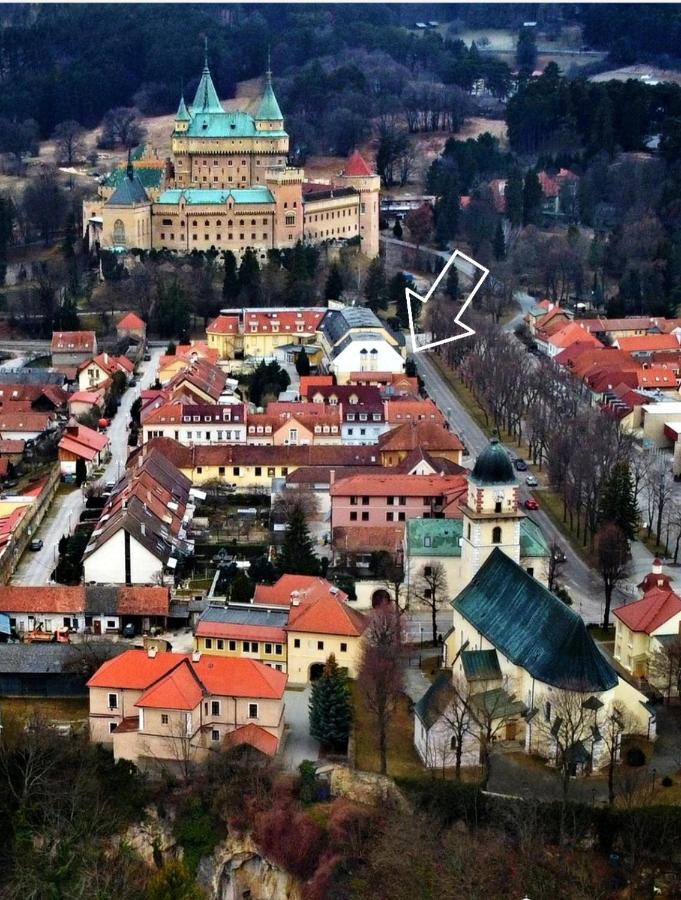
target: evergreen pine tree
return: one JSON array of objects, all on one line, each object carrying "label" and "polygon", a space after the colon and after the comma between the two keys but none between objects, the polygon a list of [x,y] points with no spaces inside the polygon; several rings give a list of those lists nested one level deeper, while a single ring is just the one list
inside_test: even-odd
[{"label": "evergreen pine tree", "polygon": [[614,466],[604,486],[600,500],[599,517],[601,525],[608,523],[614,523],[625,535],[630,541],[636,538],[639,517],[639,513],[636,501],[633,478],[627,462],[620,462]]},{"label": "evergreen pine tree", "polygon": [[504,259],[506,254],[505,241],[505,237],[501,219],[499,219],[496,226],[493,249],[495,259],[499,261]]},{"label": "evergreen pine tree", "polygon": [[523,225],[533,224],[537,224],[541,213],[542,191],[538,176],[535,170],[530,169],[526,174],[523,189]]},{"label": "evergreen pine tree", "polygon": [[322,676],[313,683],[309,707],[309,715],[310,735],[321,743],[323,748],[342,751],[346,750],[352,719],[352,711],[348,684],[345,674],[339,668],[333,653],[327,659]]},{"label": "evergreen pine tree", "polygon": [[242,571],[236,575],[231,584],[230,593],[230,602],[240,604],[250,603],[255,591],[255,586],[249,577]]},{"label": "evergreen pine tree", "polygon": [[288,524],[278,561],[278,566],[283,574],[319,575],[320,569],[319,560],[315,553],[304,513],[300,507],[296,506],[292,511],[288,519]]},{"label": "evergreen pine tree", "polygon": [[330,299],[339,300],[343,291],[343,280],[340,268],[335,261],[330,267],[325,287],[324,295],[325,299]]},{"label": "evergreen pine tree", "polygon": [[224,274],[222,292],[223,298],[231,304],[237,301],[239,290],[239,281],[236,258],[231,249],[223,252]]},{"label": "evergreen pine tree", "polygon": [[298,375],[302,377],[310,375],[310,362],[307,353],[303,350],[296,355],[296,360],[295,364]]},{"label": "evergreen pine tree", "polygon": [[[396,315],[400,322],[401,327],[405,328],[409,328],[408,312],[406,298],[406,287],[414,288],[414,284],[411,280],[406,278],[402,272],[398,272],[390,281],[387,288],[388,302],[396,304]],[[415,320],[417,319],[419,314],[421,305],[418,301],[412,300],[412,309]]]},{"label": "evergreen pine tree", "polygon": [[448,271],[445,291],[451,299],[456,301],[459,296],[459,284],[458,271],[455,265],[451,265]]},{"label": "evergreen pine tree", "polygon": [[385,273],[381,259],[377,257],[371,261],[368,269],[364,292],[368,307],[375,312],[379,310],[387,308],[386,285]]},{"label": "evergreen pine tree", "polygon": [[403,230],[399,218],[396,218],[395,224],[393,227],[393,233],[394,237],[398,240],[402,240],[403,234]]},{"label": "evergreen pine tree", "polygon": [[518,167],[514,165],[509,172],[505,191],[506,213],[512,227],[517,227],[521,225],[523,218],[523,184],[522,173]]},{"label": "evergreen pine tree", "polygon": [[260,274],[260,270],[258,260],[255,252],[249,248],[244,253],[239,270],[238,283],[239,281],[239,295],[247,305],[258,305],[261,293]]}]

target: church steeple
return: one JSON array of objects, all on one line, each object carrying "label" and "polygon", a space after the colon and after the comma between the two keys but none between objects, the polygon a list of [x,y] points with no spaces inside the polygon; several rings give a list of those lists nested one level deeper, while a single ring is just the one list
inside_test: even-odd
[{"label": "church steeple", "polygon": [[204,66],[201,78],[191,107],[193,115],[204,113],[223,113],[224,110],[221,105],[211,77],[208,62],[207,37],[205,40],[205,49]]}]

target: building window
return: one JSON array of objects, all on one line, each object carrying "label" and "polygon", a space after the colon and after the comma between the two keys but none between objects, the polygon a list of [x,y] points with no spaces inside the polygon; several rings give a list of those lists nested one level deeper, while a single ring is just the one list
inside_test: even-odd
[{"label": "building window", "polygon": [[211,703],[211,715],[216,716],[220,716],[220,701],[213,700]]},{"label": "building window", "polygon": [[317,650],[323,650],[324,648],[324,642],[322,641],[317,641]]},{"label": "building window", "polygon": [[253,719],[258,719],[258,703],[250,703],[248,709],[248,718]]},{"label": "building window", "polygon": [[205,649],[212,649],[212,639],[208,638],[206,638],[204,642],[205,644]]},{"label": "building window", "polygon": [[265,653],[269,655],[273,654],[272,653],[272,644],[270,643],[265,643]]},{"label": "building window", "polygon": [[391,522],[393,521],[393,512],[387,512],[386,515],[386,521]]},{"label": "building window", "polygon": [[109,734],[113,733],[116,729],[119,723],[115,722],[110,722],[109,725]]},{"label": "building window", "polygon": [[282,655],[283,651],[283,645],[281,644],[276,644],[275,647],[275,655]]},{"label": "building window", "polygon": [[236,641],[234,640],[230,640],[228,645],[230,651],[236,651]]},{"label": "building window", "polygon": [[357,521],[357,513],[358,512],[354,511],[350,513],[350,521],[354,521],[353,522]]},{"label": "building window", "polygon": [[224,640],[222,639],[218,639],[217,642],[217,649],[219,650],[223,650],[224,648]]},{"label": "building window", "polygon": [[343,652],[347,652],[347,643],[341,642],[340,647],[340,651]]},{"label": "building window", "polygon": [[161,714],[161,722],[163,725],[167,725],[169,721],[169,719],[168,714]]},{"label": "building window", "polygon": [[497,544],[501,543],[502,537],[502,530],[500,526],[495,526],[492,531],[492,543]]},{"label": "building window", "polygon": [[367,512],[362,512],[361,517],[362,521],[366,521],[365,522],[369,520],[369,513]]},{"label": "building window", "polygon": [[108,705],[109,709],[118,709],[118,697],[116,693],[108,693]]},{"label": "building window", "polygon": [[220,731],[217,729],[212,729],[211,734],[211,740],[214,742],[218,742],[220,739]]},{"label": "building window", "polygon": [[113,238],[114,244],[125,245],[126,240],[124,223],[119,218],[114,222],[113,231]]},{"label": "building window", "polygon": [[300,648],[300,639],[296,638],[295,640],[294,638],[294,648]]}]

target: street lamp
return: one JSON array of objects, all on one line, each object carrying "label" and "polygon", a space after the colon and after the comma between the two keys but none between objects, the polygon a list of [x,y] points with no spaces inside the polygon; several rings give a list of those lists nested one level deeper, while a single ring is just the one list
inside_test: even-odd
[{"label": "street lamp", "polygon": [[419,627],[420,635],[420,646],[422,649],[423,645],[423,626],[420,625]]}]

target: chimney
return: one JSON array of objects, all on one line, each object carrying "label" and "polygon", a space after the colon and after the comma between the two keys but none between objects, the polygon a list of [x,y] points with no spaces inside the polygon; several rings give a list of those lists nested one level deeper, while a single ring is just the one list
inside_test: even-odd
[{"label": "chimney", "polygon": [[150,646],[147,651],[147,654],[150,659],[154,659],[156,657],[157,653],[157,648],[154,646]]},{"label": "chimney", "polygon": [[662,564],[660,558],[655,558],[653,562],[652,571],[653,574],[658,575],[662,573]]},{"label": "chimney", "polygon": [[329,473],[329,481],[330,485],[333,485],[335,481],[335,469],[331,469]]},{"label": "chimney", "polygon": [[201,657],[201,652],[197,650],[196,650],[192,652],[192,662],[197,663],[198,663]]}]

